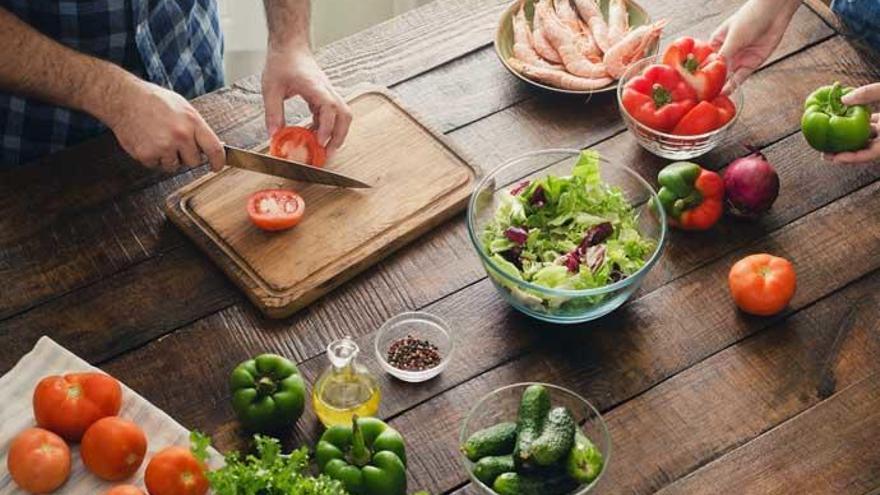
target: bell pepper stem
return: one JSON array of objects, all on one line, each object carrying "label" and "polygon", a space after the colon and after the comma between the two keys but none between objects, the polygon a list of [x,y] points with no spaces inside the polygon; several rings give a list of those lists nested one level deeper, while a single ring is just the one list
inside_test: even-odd
[{"label": "bell pepper stem", "polygon": [[274,394],[277,389],[277,386],[274,381],[269,377],[264,376],[259,379],[256,384],[256,388],[259,396],[263,397]]},{"label": "bell pepper stem", "polygon": [[846,107],[841,100],[843,91],[840,82],[835,82],[829,93],[829,99],[828,103],[829,107],[829,112],[835,115],[840,116],[846,114]]},{"label": "bell pepper stem", "polygon": [[352,421],[353,422],[352,433],[351,463],[359,467],[363,467],[370,463],[371,459],[370,452],[365,443],[363,433],[358,424],[358,416],[354,414]]},{"label": "bell pepper stem", "polygon": [[652,98],[656,107],[659,108],[663,106],[672,102],[672,96],[669,90],[664,87],[659,83],[655,83],[652,88]]}]

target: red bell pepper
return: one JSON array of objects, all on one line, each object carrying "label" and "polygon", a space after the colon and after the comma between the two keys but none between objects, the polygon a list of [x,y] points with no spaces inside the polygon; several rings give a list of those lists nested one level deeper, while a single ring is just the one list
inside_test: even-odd
[{"label": "red bell pepper", "polygon": [[721,93],[727,76],[727,68],[724,58],[717,54],[708,43],[686,36],[678,39],[668,46],[663,56],[662,63],[676,69],[681,75],[695,90],[699,100],[704,101],[713,99]]},{"label": "red bell pepper", "polygon": [[723,212],[724,186],[723,180],[717,173],[704,169],[695,163],[687,162],[675,162],[662,169],[658,175],[658,181],[661,187],[658,193],[658,198],[667,215],[670,225],[687,230],[706,230],[713,226],[720,218]]},{"label": "red bell pepper", "polygon": [[697,135],[707,133],[716,130],[723,126],[732,119],[736,112],[736,110],[731,100],[723,94],[710,101],[702,101],[695,106],[686,114],[681,118],[672,131],[672,134],[679,135]]},{"label": "red bell pepper", "polygon": [[665,132],[671,131],[683,116],[696,105],[696,93],[673,68],[660,64],[648,66],[641,75],[633,78],[626,84],[622,97],[622,104],[631,117],[643,124],[653,129]]}]

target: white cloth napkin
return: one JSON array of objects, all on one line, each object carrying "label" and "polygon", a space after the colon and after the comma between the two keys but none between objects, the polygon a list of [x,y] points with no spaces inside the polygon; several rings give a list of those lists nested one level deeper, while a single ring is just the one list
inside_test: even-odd
[{"label": "white cloth napkin", "polygon": [[[0,378],[0,494],[26,493],[15,485],[7,469],[7,455],[11,441],[24,429],[35,425],[32,407],[32,393],[37,383],[45,376],[86,371],[100,371],[44,335],[37,343],[11,370]],[[145,432],[148,439],[147,457],[137,473],[129,479],[116,483],[106,482],[89,473],[85,468],[79,455],[78,445],[71,445],[72,467],[70,479],[54,493],[77,495],[100,495],[114,485],[122,483],[137,485],[146,492],[143,482],[143,473],[152,455],[165,447],[173,445],[189,446],[189,431],[164,412],[123,384],[123,402],[119,416],[138,424]],[[211,465],[217,464],[221,457],[215,450],[210,449]]]}]

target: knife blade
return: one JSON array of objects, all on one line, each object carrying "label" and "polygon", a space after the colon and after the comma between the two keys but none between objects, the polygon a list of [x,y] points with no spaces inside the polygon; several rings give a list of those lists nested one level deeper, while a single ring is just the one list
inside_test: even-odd
[{"label": "knife blade", "polygon": [[371,186],[356,179],[338,173],[297,162],[279,158],[268,155],[247,150],[224,144],[227,165],[233,167],[303,182],[315,183],[333,186],[351,188],[370,188]]}]

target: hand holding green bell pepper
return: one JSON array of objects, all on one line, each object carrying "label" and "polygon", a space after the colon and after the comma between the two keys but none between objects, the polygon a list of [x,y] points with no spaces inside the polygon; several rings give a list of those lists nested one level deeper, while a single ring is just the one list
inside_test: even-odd
[{"label": "hand holding green bell pepper", "polygon": [[820,151],[834,153],[859,150],[866,146],[871,136],[871,120],[869,107],[862,105],[844,105],[840,98],[853,88],[844,88],[837,82],[832,85],[822,87],[813,92],[805,101],[804,112],[801,123],[803,134],[810,146]]},{"label": "hand holding green bell pepper", "polygon": [[359,418],[355,415],[351,426],[341,425],[332,426],[325,431],[316,447],[316,460],[322,473],[343,482],[347,491],[355,495],[405,495],[407,483],[405,445],[403,438],[398,432],[379,419],[373,418]]},{"label": "hand holding green bell pepper", "polygon": [[257,432],[272,432],[295,423],[303,413],[306,390],[304,382],[295,364],[284,357],[274,354],[262,354],[237,366],[232,372],[230,380],[233,407],[242,424],[249,430]]}]

